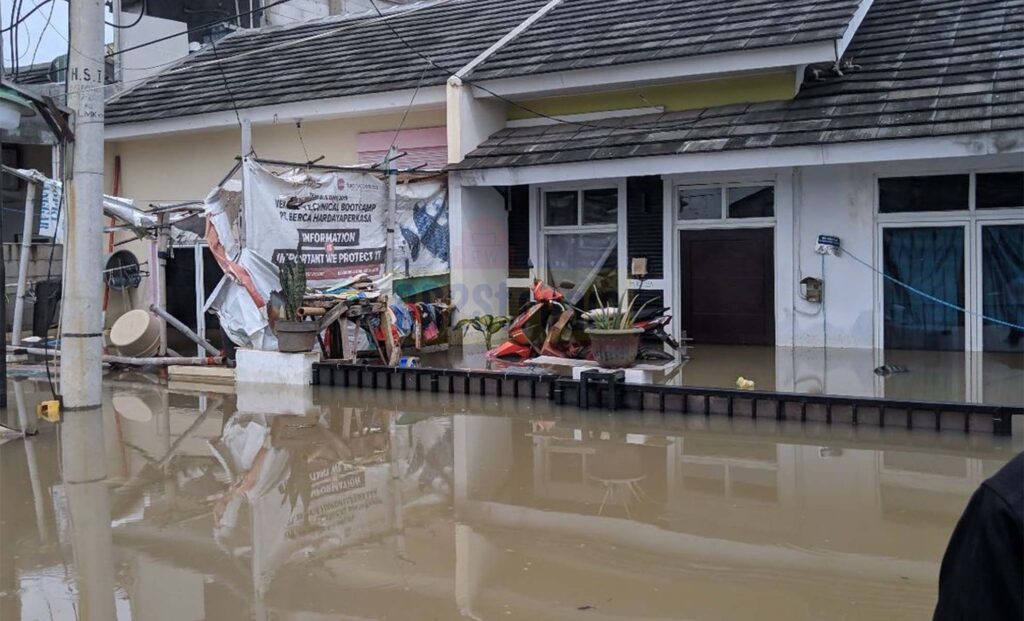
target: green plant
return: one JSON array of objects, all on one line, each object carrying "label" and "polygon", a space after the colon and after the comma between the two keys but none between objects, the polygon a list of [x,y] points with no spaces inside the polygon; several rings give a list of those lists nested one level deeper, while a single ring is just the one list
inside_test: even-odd
[{"label": "green plant", "polygon": [[633,328],[638,314],[654,300],[649,300],[634,311],[636,299],[631,297],[627,292],[622,295],[616,307],[606,307],[595,284],[593,288],[598,304],[597,309],[585,313],[586,318],[591,322],[592,329],[599,330],[627,330]]},{"label": "green plant", "polygon": [[512,317],[486,314],[475,317],[462,319],[456,323],[455,328],[461,330],[465,334],[470,327],[484,334],[485,348],[489,350],[492,348],[492,337],[512,321]]},{"label": "green plant", "polygon": [[286,321],[299,321],[297,312],[303,301],[306,291],[306,273],[305,266],[300,259],[301,249],[297,248],[294,257],[287,258],[279,266],[279,278],[281,286],[281,293],[284,300]]}]

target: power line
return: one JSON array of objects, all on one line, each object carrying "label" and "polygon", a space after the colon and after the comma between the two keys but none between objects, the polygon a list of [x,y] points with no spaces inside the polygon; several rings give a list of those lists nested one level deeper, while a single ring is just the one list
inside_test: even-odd
[{"label": "power line", "polygon": [[[639,131],[650,131],[654,129],[661,131],[675,129],[671,126],[658,126],[654,125],[646,127],[619,125],[612,126],[575,121],[561,118],[538,111],[501,95],[465,77],[457,76],[457,73],[440,65],[414,47],[385,19],[384,23],[396,38],[408,49],[427,63],[444,72],[450,77],[457,77],[461,82],[482,90],[499,100],[529,113],[556,123],[602,130],[607,131],[615,129],[633,129]],[[385,17],[374,0],[369,1],[381,19]],[[702,113],[693,119],[693,122],[703,117]],[[689,128],[690,124],[679,126],[679,128]]]},{"label": "power line", "polygon": [[20,0],[13,0],[12,11],[12,22],[7,28],[0,29],[0,33],[5,33],[16,28],[38,10],[47,5],[53,2],[53,0],[44,0],[32,8],[29,12],[22,16],[18,16],[17,20],[14,19],[15,12],[14,10],[16,6],[20,5]]},{"label": "power line", "polygon": [[106,25],[117,29],[126,30],[136,26],[141,22],[146,13],[148,6],[148,0],[142,0],[142,3],[138,17],[131,24],[125,25],[121,25],[117,23],[105,22]]},{"label": "power line", "polygon": [[217,20],[211,21],[189,29],[181,33],[177,33],[169,35],[138,44],[130,47],[114,51],[106,55],[107,58],[145,47],[184,35],[192,34],[197,32],[201,32],[220,25],[226,22],[267,10],[292,0],[275,0],[277,1],[246,12],[242,12]]},{"label": "power line", "polygon": [[30,61],[30,66],[34,65],[41,44],[46,31],[50,28],[56,4],[50,1],[50,9],[45,23],[37,38],[37,42]]}]

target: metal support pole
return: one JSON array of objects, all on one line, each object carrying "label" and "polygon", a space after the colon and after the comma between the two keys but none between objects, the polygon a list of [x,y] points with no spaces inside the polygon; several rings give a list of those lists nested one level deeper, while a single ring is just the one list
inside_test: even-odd
[{"label": "metal support pole", "polygon": [[[157,216],[158,225],[156,232],[157,240],[156,263],[150,263],[150,286],[155,288],[155,293],[151,297],[156,306],[162,308],[166,305],[166,270],[169,230],[167,223],[167,214],[162,213]],[[161,316],[159,339],[160,344],[158,353],[161,357],[167,355],[167,320]]]},{"label": "metal support pole", "polygon": [[34,226],[34,213],[36,189],[37,184],[33,182],[28,182],[26,192],[24,219],[18,277],[11,340],[12,345],[16,346],[20,345],[21,341],[25,301],[27,293],[27,280]]},{"label": "metal support pole", "polygon": [[[0,285],[3,289],[0,299],[0,324],[2,328],[0,332],[3,337],[0,341],[0,409],[6,409],[8,404],[7,391],[7,335],[6,326],[7,314],[6,291],[6,256],[3,246],[3,235],[4,229],[3,224],[4,216],[3,173],[0,169]],[[2,153],[3,133],[0,129],[0,153]],[[2,48],[2,37],[0,37],[0,48]]]},{"label": "metal support pole", "polygon": [[[195,243],[194,248],[195,294],[196,335],[205,342],[206,340],[206,326],[204,310],[206,301],[205,298],[205,285],[203,251],[204,245],[200,243]],[[197,345],[198,350],[197,355],[202,356],[206,350],[202,345]]]},{"label": "metal support pole", "polygon": [[[387,212],[385,217],[386,227],[385,274],[391,274],[394,270],[395,244],[395,229],[397,225],[397,168],[395,163],[397,152],[395,147],[391,146],[387,154],[386,167],[388,178],[388,191]],[[390,294],[393,290],[393,278],[386,281],[384,294]]]},{"label": "metal support pole", "polygon": [[[69,32],[71,44],[67,72],[68,105],[74,112],[73,172],[66,186],[67,208],[66,272],[63,297],[66,312],[62,318],[61,341],[61,370],[60,377],[66,420],[86,413],[98,425],[102,425],[101,402],[103,330],[102,303],[104,140],[104,0],[78,0],[69,4]],[[113,616],[113,592],[103,594],[105,602],[101,609]],[[94,479],[105,477],[105,470],[97,473]],[[109,543],[109,517],[106,538]],[[84,610],[86,618],[94,611]]]},{"label": "metal support pole", "polygon": [[199,348],[199,356],[202,357],[207,354],[213,356],[219,356],[221,352],[197,334],[165,309],[159,306],[151,305],[149,310],[154,314],[173,327],[185,336],[197,344]]},{"label": "metal support pole", "polygon": [[240,222],[240,244],[242,248],[246,248],[249,232],[252,212],[251,205],[250,178],[246,164],[253,150],[252,143],[252,130],[251,121],[247,119],[241,119],[241,146],[242,168],[241,172],[242,178],[242,202]]}]

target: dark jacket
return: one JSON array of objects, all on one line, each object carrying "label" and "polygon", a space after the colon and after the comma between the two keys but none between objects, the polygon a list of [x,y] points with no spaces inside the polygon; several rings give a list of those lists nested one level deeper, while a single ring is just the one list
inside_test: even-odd
[{"label": "dark jacket", "polygon": [[979,488],[972,497],[954,531],[942,563],[939,580],[939,598],[934,617],[934,621],[1015,621],[1024,619],[1024,453],[1020,453]]}]

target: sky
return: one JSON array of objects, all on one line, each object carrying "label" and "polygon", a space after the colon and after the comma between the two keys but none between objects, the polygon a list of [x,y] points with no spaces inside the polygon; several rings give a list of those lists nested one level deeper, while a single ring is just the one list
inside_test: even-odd
[{"label": "sky", "polygon": [[[19,63],[21,67],[29,67],[34,56],[36,63],[47,62],[67,52],[68,0],[54,0],[27,18],[18,28],[20,51]],[[5,29],[11,22],[12,4],[17,0],[0,0],[0,23]],[[5,67],[11,66],[9,37],[11,33],[4,33],[3,63]],[[22,16],[44,0],[22,0]],[[113,40],[112,28],[107,27],[106,40],[109,42]],[[52,17],[49,27],[44,28],[52,8]]]}]

